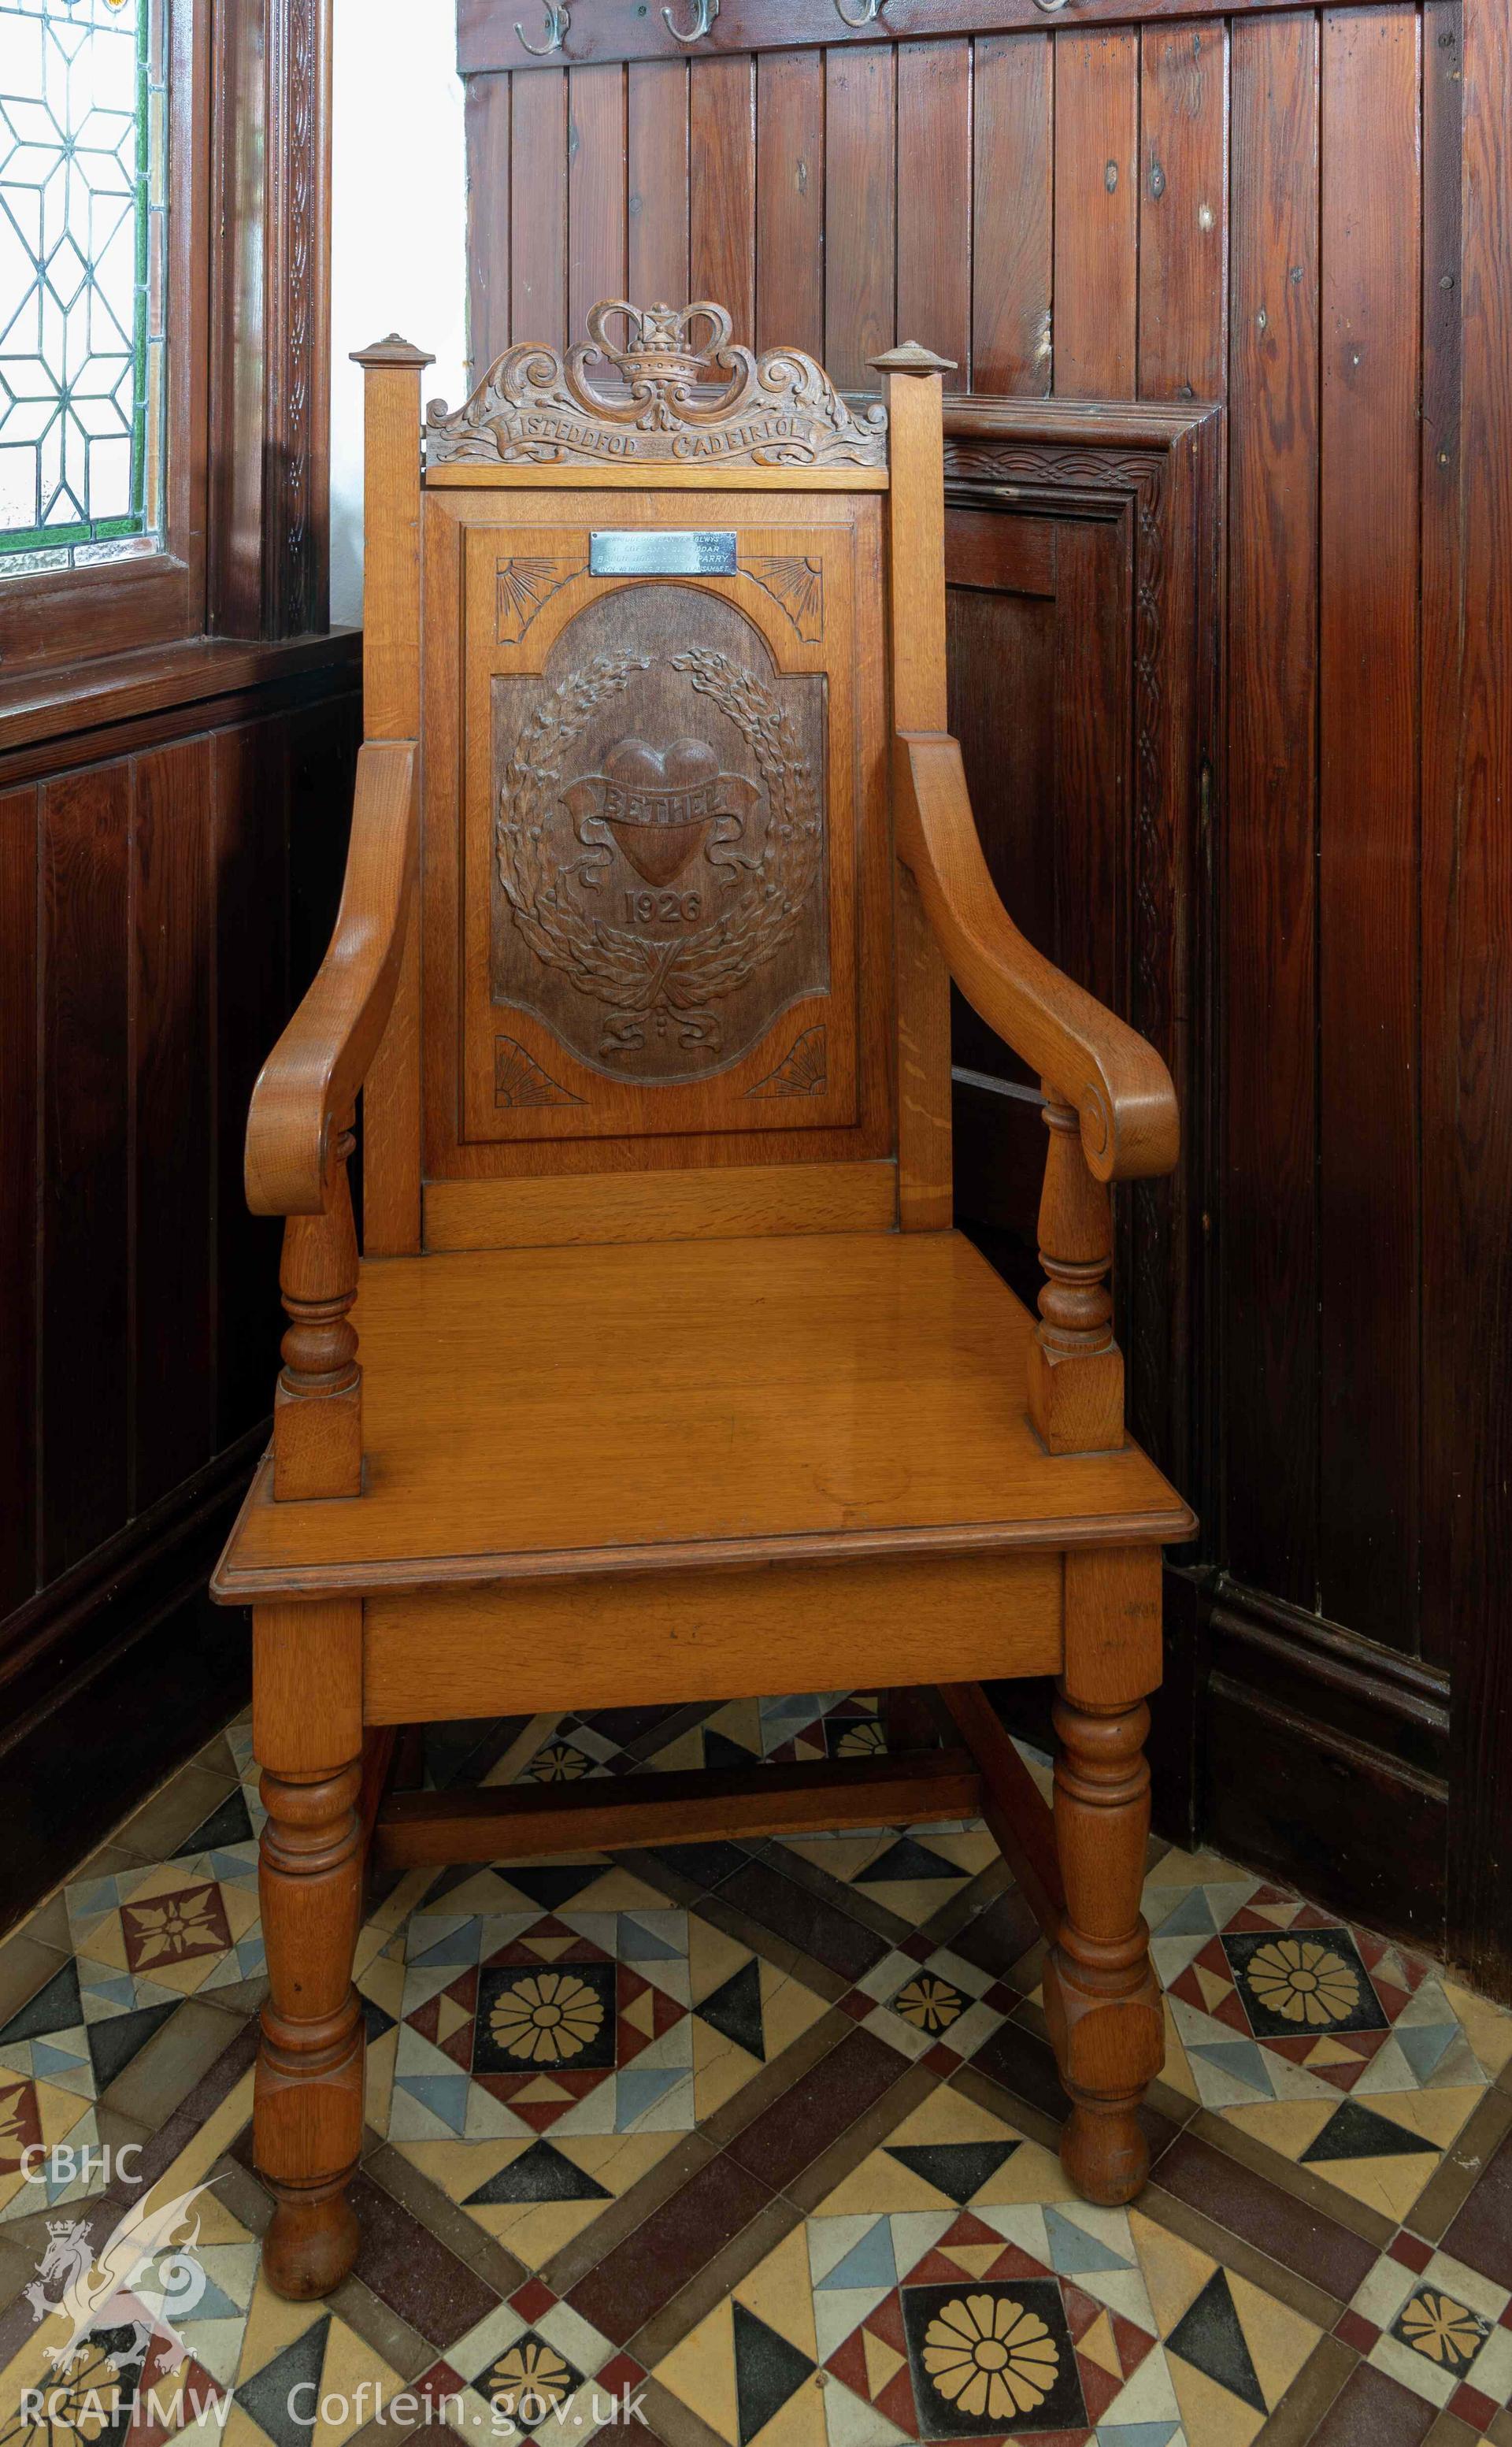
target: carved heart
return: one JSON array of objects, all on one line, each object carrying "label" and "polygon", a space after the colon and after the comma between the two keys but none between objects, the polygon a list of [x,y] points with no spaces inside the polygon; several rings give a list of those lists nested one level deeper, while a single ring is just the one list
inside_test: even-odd
[{"label": "carved heart", "polygon": [[[693,859],[716,812],[711,794],[721,776],[718,758],[708,743],[690,737],[681,738],[660,752],[636,736],[619,741],[605,759],[605,778],[619,790],[633,795],[632,805],[607,817],[608,825],[624,856],[648,883],[659,887],[671,883]],[[695,793],[705,794],[705,808],[690,819],[689,805]]]},{"label": "carved heart", "polygon": [[[605,774],[625,788],[652,793],[686,792],[705,787],[717,780],[720,770],[718,757],[707,742],[685,736],[659,752],[642,739],[631,737],[619,741],[605,759]],[[650,816],[647,821],[668,821]]]}]

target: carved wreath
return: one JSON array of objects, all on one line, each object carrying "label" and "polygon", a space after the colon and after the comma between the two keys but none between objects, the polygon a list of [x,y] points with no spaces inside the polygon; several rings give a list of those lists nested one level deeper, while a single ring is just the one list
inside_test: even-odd
[{"label": "carved wreath", "polygon": [[524,725],[504,772],[497,827],[497,869],[516,924],[538,958],[560,969],[578,990],[613,1007],[598,1051],[601,1056],[629,1053],[644,1044],[648,1022],[661,1034],[675,1026],[681,1044],[719,1051],[719,1021],[709,1006],[737,990],[791,938],[813,888],[822,847],[818,794],[811,766],[802,754],[788,714],[769,690],[721,654],[692,649],[668,658],[739,728],[755,756],[768,797],[768,819],[761,855],[742,867],[743,889],[709,920],[676,939],[658,941],[612,923],[590,909],[574,889],[575,870],[553,860],[546,819],[562,793],[564,754],[605,701],[625,691],[632,672],[651,668],[648,655],[599,655],[565,678]]}]

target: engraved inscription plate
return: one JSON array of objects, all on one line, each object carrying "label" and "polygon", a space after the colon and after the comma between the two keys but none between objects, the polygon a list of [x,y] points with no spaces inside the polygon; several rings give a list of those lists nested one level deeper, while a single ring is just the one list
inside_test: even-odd
[{"label": "engraved inscription plate", "polygon": [[829,987],[824,790],[825,682],[822,675],[780,673],[760,631],[729,603],[706,592],[663,583],[600,597],[564,627],[540,675],[494,676],[495,803],[491,984],[494,1005],[529,1012],[592,1070],[639,1084],[687,1082],[730,1067],[755,1046],[784,1009]]},{"label": "engraved inscription plate", "polygon": [[594,576],[636,575],[642,576],[732,575],[736,573],[736,537],[733,531],[619,530],[592,532],[590,570]]}]

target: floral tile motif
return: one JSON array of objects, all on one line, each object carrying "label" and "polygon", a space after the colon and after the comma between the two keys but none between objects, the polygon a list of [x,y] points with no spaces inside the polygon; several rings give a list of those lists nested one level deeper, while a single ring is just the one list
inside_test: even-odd
[{"label": "floral tile motif", "polygon": [[1395,2221],[1404,2218],[1512,2049],[1512,2017],[1465,1995],[1407,1949],[1348,1925],[1259,1878],[1240,1876],[1222,1864],[1177,1854],[1161,1861],[1145,1887],[1152,1956],[1166,1992],[1171,2033],[1181,2053],[1167,2065],[1166,2078],[1253,2137]]},{"label": "floral tile motif", "polygon": [[1200,2447],[1247,2447],[1315,2343],[1318,2330],[1226,2272],[1136,2211],[1094,2210],[1075,2197],[1053,2154],[948,2088],[935,2093],[657,2364],[652,2374],[732,2447],[801,2438],[818,2447],[892,2447],[893,2441],[1018,2437],[1142,2447],[1187,2437]]},{"label": "floral tile motif", "polygon": [[926,1938],[913,1938],[904,1948],[892,1950],[858,1982],[858,2006],[867,1998],[878,2001],[870,2013],[858,2013],[864,2025],[906,2055],[917,2058],[936,2049],[945,2052],[933,2059],[940,2071],[968,2060],[1000,2025],[1018,1997],[1004,1993],[995,1973],[943,1946],[931,1948]]},{"label": "floral tile motif", "polygon": [[615,2353],[612,2342],[536,2279],[500,2305],[459,2341],[420,2384],[439,2403],[449,2427],[494,2438],[539,2435],[554,2438],[566,2432],[584,2438],[601,2426],[614,2402],[614,2387],[606,2369]]},{"label": "floral tile motif", "polygon": [[[516,2254],[537,2267],[646,2172],[677,2138],[709,2117],[826,2011],[824,2001],[745,1945],[611,1863],[576,1860],[480,1872],[444,1895],[444,1909],[418,1908],[406,1925],[386,2131],[406,2154]],[[393,1965],[380,1958],[364,1990],[391,1978]]]},{"label": "floral tile motif", "polygon": [[1340,2331],[1371,2363],[1427,2402],[1470,2421],[1482,2432],[1512,2395],[1512,2293],[1447,2253],[1404,2233],[1384,2252],[1353,2296]]}]

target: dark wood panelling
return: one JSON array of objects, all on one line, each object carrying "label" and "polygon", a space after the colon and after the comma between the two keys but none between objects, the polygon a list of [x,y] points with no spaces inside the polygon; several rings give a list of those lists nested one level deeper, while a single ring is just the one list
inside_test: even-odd
[{"label": "dark wood panelling", "polygon": [[911,174],[898,189],[896,321],[898,335],[933,349],[960,370],[963,388],[969,382],[972,301],[972,47],[964,42],[899,44],[897,55],[897,138],[899,159],[911,166]]},{"label": "dark wood panelling", "polygon": [[0,1611],[8,1611],[32,1593],[36,1577],[36,1487],[37,1076],[37,974],[38,793],[33,786],[0,794],[0,940],[6,948],[0,968],[0,1281],[11,1286],[11,1318],[0,1340]]},{"label": "dark wood panelling", "polygon": [[770,54],[758,65],[757,155],[756,341],[759,347],[786,344],[822,355],[824,344],[824,62],[822,50],[812,49]]},{"label": "dark wood panelling", "polygon": [[129,762],[96,765],[49,782],[43,795],[42,1019],[41,1571],[49,1580],[78,1562],[126,1518],[131,1480],[130,1221],[129,856],[134,776]]},{"label": "dark wood panelling", "polygon": [[1506,578],[1512,563],[1512,30],[1501,0],[1466,0],[1464,26],[1465,141],[1463,510],[1464,658],[1460,748],[1463,787],[1453,911],[1452,1033],[1456,1069],[1452,1155],[1433,1180],[1434,1194],[1452,1201],[1450,1232],[1459,1282],[1452,1310],[1434,1312],[1429,1328],[1449,1343],[1444,1362],[1457,1377],[1451,1594],[1456,1751],[1449,1886],[1453,1949],[1496,1994],[1512,1995],[1512,1780],[1505,1772],[1512,1714],[1512,1640],[1508,1640],[1506,1592],[1512,1577],[1512,1374],[1504,1363],[1512,1296],[1512,612]]},{"label": "dark wood panelling", "polygon": [[1171,28],[1145,27],[1141,35],[1141,192],[1139,243],[1138,386],[1141,396],[1219,401],[1226,389],[1228,160],[1227,26],[1219,19]]},{"label": "dark wood panelling", "polygon": [[[1512,1857],[1486,1793],[1511,1700],[1512,1655],[1489,1593],[1503,1585],[1507,1469],[1483,1460],[1509,1433],[1503,1342],[1512,1149],[1496,1089],[1505,1019],[1504,706],[1490,538],[1505,516],[1505,331],[1492,302],[1504,286],[1505,12],[1483,1],[1433,0],[1339,0],[1327,10],[1252,0],[1227,12],[1185,0],[1088,0],[1049,27],[1032,0],[899,0],[859,35],[822,0],[724,0],[712,41],[674,59],[657,11],[610,0],[575,21],[565,57],[625,61],[631,294],[685,295],[690,222],[764,341],[818,346],[839,382],[867,388],[866,359],[912,334],[955,357],[976,392],[1223,403],[1225,564],[1201,576],[1180,618],[1222,621],[1227,673],[1198,723],[1210,741],[1180,924],[1191,966],[1122,982],[1212,1049],[1211,1088],[1185,1123],[1213,1150],[1217,1184],[1180,1245],[1206,1373],[1177,1387],[1178,1435],[1205,1489],[1204,1555],[1277,1614],[1265,1637],[1294,1654],[1284,1689],[1215,1638],[1227,1770],[1204,1784],[1217,1840],[1259,1845],[1257,1786],[1238,1773],[1275,1733],[1306,1776],[1308,1715],[1347,1781],[1357,1840],[1393,1840],[1391,1740],[1333,1708],[1314,1617],[1366,1643],[1351,1670],[1389,1691],[1413,1660],[1452,1671],[1467,1835],[1449,1834],[1466,1948],[1512,1990],[1500,1877],[1466,1862]],[[1135,867],[1102,884],[1059,833],[1060,871],[1020,802],[1034,795],[1045,726],[1022,709],[1042,645],[1031,598],[956,597],[957,716],[1030,901],[1054,888],[1062,957],[1078,961],[1077,918],[1150,888]],[[1401,1788],[1398,1923],[1427,1932],[1444,1905],[1442,1793],[1420,1791],[1413,1766]],[[732,71],[755,51],[756,138],[689,153],[690,80]],[[475,92],[521,61],[503,0],[460,0],[461,62]],[[1075,739],[1057,740],[1070,787],[1108,805],[1134,787],[1146,737],[1137,726],[1124,769],[1074,769]],[[1300,1818],[1270,1859],[1318,1873]],[[1020,704],[1011,745],[993,747],[992,708]],[[1054,600],[1069,605],[1080,564],[1067,541]],[[1091,543],[1086,623],[1106,609]],[[1021,1197],[1019,1167],[998,1163],[993,1195]],[[1122,1315],[1141,1315],[1141,1286],[1120,1281]]]},{"label": "dark wood panelling", "polygon": [[[258,1071],[289,1008],[287,722],[276,719],[237,724],[214,738],[214,842],[217,1022],[215,1091],[217,1110],[216,1265],[217,1284],[226,1288],[218,1308],[217,1448],[235,1442],[267,1413],[269,1352],[276,1348],[283,1321],[276,1281],[282,1230],[276,1221],[249,1213],[242,1182],[242,1148],[235,1118],[246,1112]],[[275,912],[280,923],[248,928],[247,909]]]},{"label": "dark wood panelling", "polygon": [[1423,1462],[1421,1641],[1424,1657],[1447,1669],[1452,1659],[1455,1523],[1461,1501],[1459,1443],[1465,1398],[1453,1323],[1461,1313],[1465,1264],[1458,1195],[1458,1119],[1461,1108],[1458,928],[1460,811],[1459,736],[1465,654],[1461,445],[1462,379],[1461,182],[1463,47],[1459,0],[1427,0],[1423,12],[1423,148],[1424,154],[1422,471],[1421,1064],[1423,1139]]},{"label": "dark wood panelling", "polygon": [[511,316],[514,332],[561,348],[567,341],[567,77],[564,70],[551,69],[514,80],[510,148]]},{"label": "dark wood panelling", "polygon": [[689,172],[690,192],[700,199],[700,208],[690,217],[690,289],[692,296],[717,299],[730,310],[735,340],[749,345],[754,338],[756,278],[755,243],[755,67],[749,57],[738,56],[693,60],[690,66]]},{"label": "dark wood panelling", "polygon": [[[264,1436],[278,1357],[277,1229],[248,1219],[239,1175],[249,1088],[328,934],[344,852],[355,759],[357,639],[281,647],[183,649],[121,658],[113,692],[99,673],[76,699],[88,729],[59,733],[59,691],[13,689],[0,773],[0,1057],[5,1141],[0,1208],[9,1303],[0,1364],[0,1469],[7,1514],[0,1627],[0,1745],[19,1795],[66,1758],[109,1660],[180,1608],[207,1566]],[[173,1714],[101,1784],[112,1812],[161,1772],[193,1729]],[[54,1838],[41,1835],[17,1872],[34,1895]],[[296,823],[291,894],[287,852],[291,785]],[[221,1675],[236,1641],[207,1645]]]},{"label": "dark wood panelling", "polygon": [[867,360],[892,347],[895,336],[895,61],[890,46],[871,46],[852,51],[831,50],[826,56],[825,363],[840,386],[873,386]]},{"label": "dark wood panelling", "polygon": [[[698,38],[698,55],[731,51],[765,54],[785,47],[829,44],[841,48],[925,36],[955,37],[1036,29],[1043,24],[1043,0],[888,0],[885,15],[853,25],[841,16],[835,0],[724,0],[708,35]],[[559,54],[576,61],[637,60],[686,55],[686,48],[668,28],[664,12],[646,0],[595,0],[591,12],[585,2]],[[518,0],[456,0],[460,64],[463,74],[527,66]],[[1079,0],[1079,20],[1095,24],[1179,20],[1210,15],[1212,0]],[[1247,12],[1261,13],[1286,7],[1290,0],[1240,0]],[[684,0],[684,12],[671,11],[681,25],[691,11],[692,0]],[[522,32],[537,41],[532,25],[524,25]]]},{"label": "dark wood panelling", "polygon": [[574,336],[584,333],[588,311],[600,299],[627,294],[627,195],[624,169],[625,141],[625,70],[616,64],[573,70],[569,77],[569,326]]},{"label": "dark wood panelling", "polygon": [[627,68],[627,153],[630,296],[635,300],[681,301],[694,294],[690,287],[689,73],[681,59]]},{"label": "dark wood panelling", "polygon": [[972,387],[979,391],[1044,397],[1051,388],[1052,158],[1052,36],[986,36],[975,47],[973,129],[974,165],[973,187]]},{"label": "dark wood panelling", "polygon": [[1055,161],[1053,383],[1057,396],[1127,398],[1136,392],[1140,37],[1132,28],[1121,28],[1063,29],[1055,34]]},{"label": "dark wood panelling", "polygon": [[142,1510],[206,1463],[217,1449],[213,1240],[214,1080],[208,1059],[216,980],[213,881],[213,744],[203,736],[168,747],[136,760],[130,850],[131,960],[131,1064],[134,1351],[131,1510]]},{"label": "dark wood panelling", "polygon": [[471,379],[476,383],[507,344],[510,333],[511,210],[511,82],[507,74],[474,78],[467,85],[465,107],[468,334]]},{"label": "dark wood panelling", "polygon": [[1232,30],[1233,139],[1232,349],[1229,395],[1228,744],[1223,893],[1226,912],[1248,912],[1247,923],[1226,922],[1223,942],[1225,1095],[1223,1169],[1226,1372],[1246,1394],[1225,1413],[1225,1507],[1221,1549],[1238,1576],[1305,1606],[1315,1603],[1317,1575],[1316,944],[1315,862],[1318,32],[1312,12],[1236,24]]},{"label": "dark wood panelling", "polygon": [[1319,753],[1323,819],[1319,833],[1319,1228],[1321,1353],[1318,1601],[1323,1613],[1409,1652],[1416,1646],[1418,1486],[1417,645],[1418,546],[1418,21],[1410,9],[1325,12],[1322,32],[1321,311]]}]

